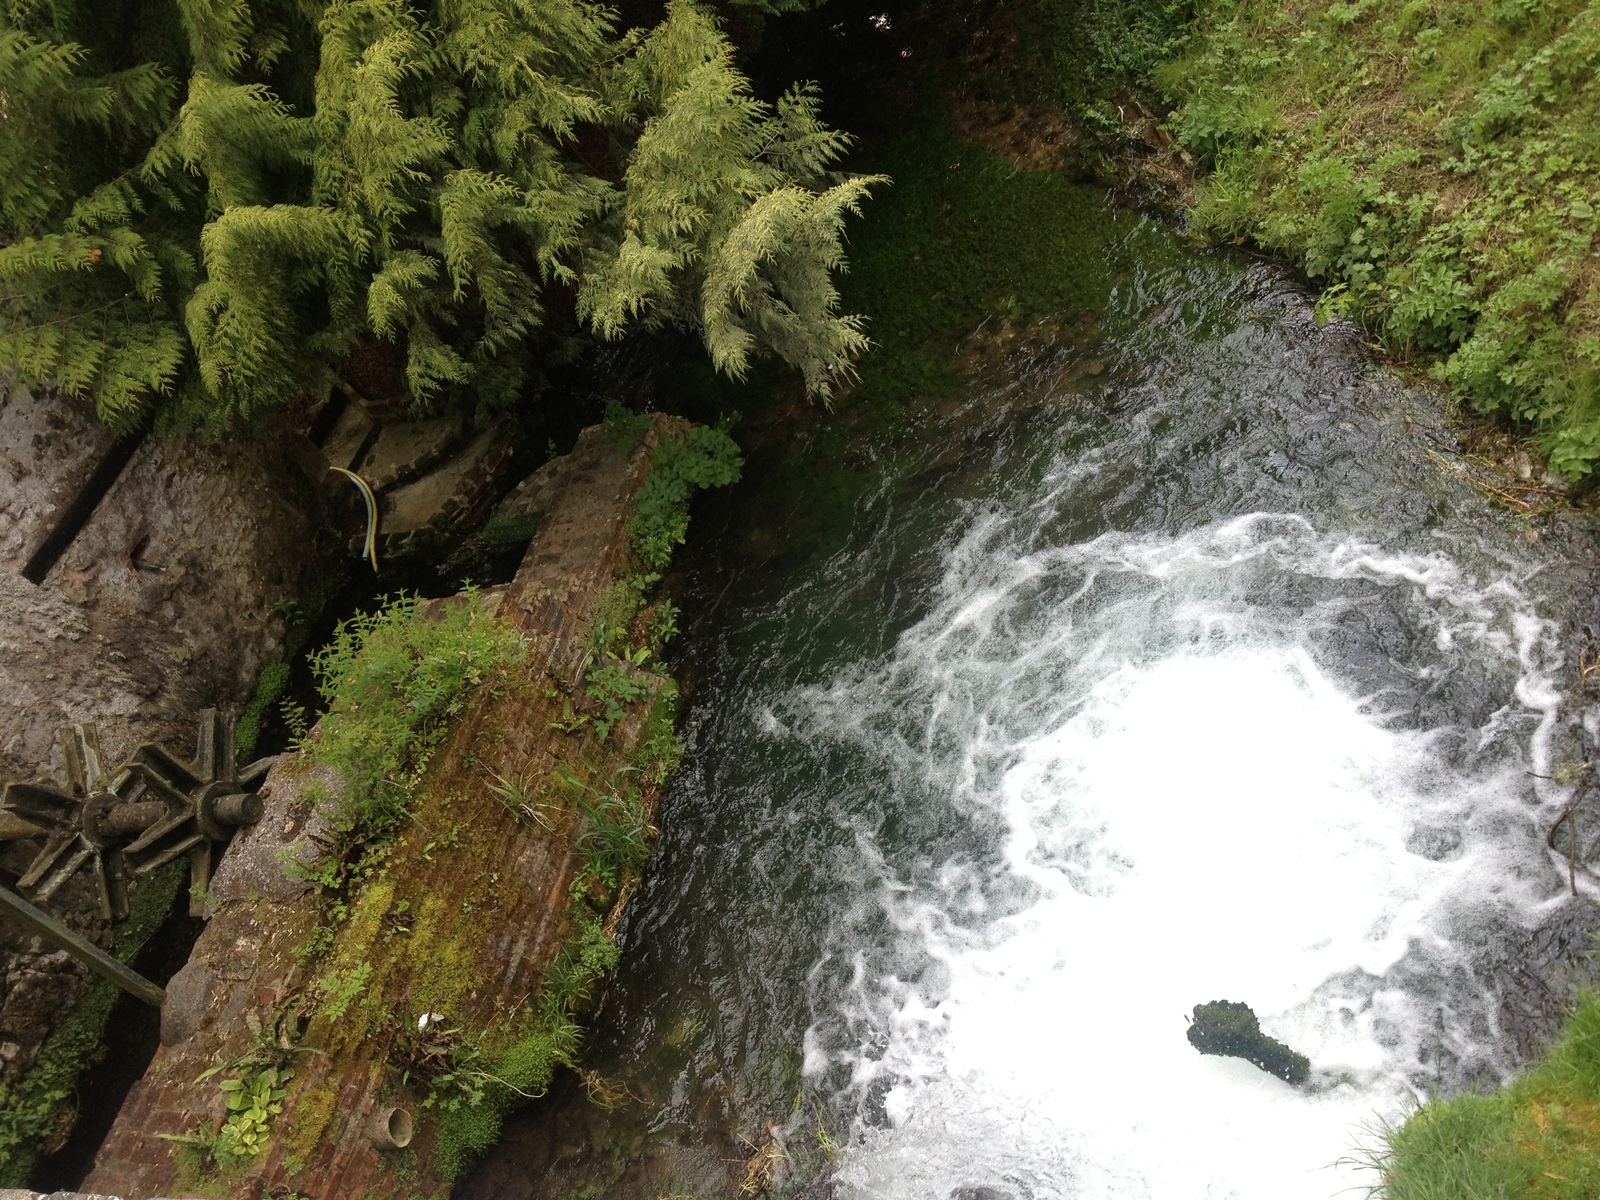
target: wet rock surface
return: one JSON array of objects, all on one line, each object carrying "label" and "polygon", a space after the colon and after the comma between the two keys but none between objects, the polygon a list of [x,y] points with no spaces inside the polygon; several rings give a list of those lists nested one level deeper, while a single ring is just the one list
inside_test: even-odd
[{"label": "wet rock surface", "polygon": [[51,391],[34,391],[8,382],[0,383],[0,568],[19,572],[38,549],[78,494],[79,488],[113,444],[113,436],[96,419],[91,405]]}]

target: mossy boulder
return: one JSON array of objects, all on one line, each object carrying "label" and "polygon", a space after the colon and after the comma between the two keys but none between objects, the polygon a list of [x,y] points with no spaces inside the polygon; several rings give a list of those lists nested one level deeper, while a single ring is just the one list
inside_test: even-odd
[{"label": "mossy boulder", "polygon": [[1262,1032],[1257,1017],[1248,1005],[1223,1000],[1195,1006],[1187,1035],[1189,1042],[1203,1054],[1240,1057],[1293,1085],[1303,1084],[1310,1076],[1310,1060]]}]

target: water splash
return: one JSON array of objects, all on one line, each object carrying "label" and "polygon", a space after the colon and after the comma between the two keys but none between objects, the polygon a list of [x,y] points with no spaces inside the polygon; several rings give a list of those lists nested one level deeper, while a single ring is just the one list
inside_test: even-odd
[{"label": "water splash", "polygon": [[[1331,1197],[1359,1180],[1341,1166],[1375,1112],[1392,1115],[1436,1085],[1504,1072],[1492,1035],[1498,998],[1473,973],[1481,947],[1532,921],[1558,894],[1534,818],[1541,804],[1531,773],[1547,774],[1560,696],[1555,632],[1512,578],[1477,581],[1444,554],[1414,555],[1319,533],[1302,518],[1254,514],[1179,537],[1112,535],[1061,548],[1033,544],[1055,495],[1048,487],[1019,511],[983,513],[948,555],[936,602],[882,663],[848,669],[827,684],[794,690],[776,710],[776,727],[799,739],[851,739],[888,764],[901,803],[947,805],[978,834],[947,853],[898,854],[863,833],[857,909],[837,930],[832,950],[851,970],[819,974],[814,1000],[825,1014],[807,1033],[807,1071],[817,1082],[847,1074],[857,1133],[838,1175],[848,1194],[878,1197]],[[1266,1030],[1312,1058],[1315,1080],[1300,1092],[1239,1061],[1199,1057],[1184,1039],[1185,1013],[1196,1003],[1225,998],[1252,1003]],[[1349,655],[1351,621],[1388,631],[1384,654]],[[1429,721],[1429,702],[1470,713],[1483,692],[1495,697],[1478,723]]]}]

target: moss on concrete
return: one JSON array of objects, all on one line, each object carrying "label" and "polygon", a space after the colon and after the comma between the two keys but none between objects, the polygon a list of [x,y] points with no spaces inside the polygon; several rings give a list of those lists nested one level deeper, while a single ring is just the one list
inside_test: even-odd
[{"label": "moss on concrete", "polygon": [[[44,1043],[32,1068],[15,1085],[0,1088],[0,1187],[25,1187],[35,1160],[63,1145],[77,1118],[77,1082],[87,1069],[105,1057],[105,1030],[121,992],[110,981],[92,976],[72,1011]],[[123,962],[130,962],[166,920],[187,877],[184,863],[176,863],[156,873],[131,894],[129,916],[114,936],[112,951]]]},{"label": "moss on concrete", "polygon": [[1240,1057],[1292,1085],[1304,1083],[1310,1076],[1310,1060],[1263,1032],[1254,1011],[1246,1004],[1223,1000],[1196,1006],[1187,1033],[1188,1041],[1203,1054]]}]

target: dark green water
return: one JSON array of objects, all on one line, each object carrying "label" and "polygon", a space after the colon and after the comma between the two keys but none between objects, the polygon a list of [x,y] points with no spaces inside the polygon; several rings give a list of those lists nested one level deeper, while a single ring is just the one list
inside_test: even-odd
[{"label": "dark green water", "polygon": [[[1599,891],[1584,871],[1574,900],[1542,834],[1568,795],[1548,775],[1585,757],[1596,719],[1564,690],[1593,592],[1588,535],[1507,515],[1428,458],[1429,437],[1449,443],[1437,405],[1368,365],[1353,329],[1317,326],[1293,282],[1238,257],[1193,253],[1166,227],[1076,192],[1083,271],[1100,295],[1013,326],[991,325],[968,343],[955,396],[928,401],[913,433],[817,434],[840,452],[823,460],[758,448],[742,486],[701,506],[685,562],[686,759],[664,796],[659,847],[623,927],[623,963],[595,1025],[588,1062],[634,1098],[607,1114],[572,1079],[509,1123],[504,1143],[457,1192],[467,1197],[735,1195],[751,1149],[779,1139],[778,1195],[955,1199],[1332,1197],[1363,1176],[1332,1164],[1363,1138],[1359,1126],[1431,1092],[1504,1078],[1554,1025],[1557,993],[1578,974]],[[1200,1058],[1184,1040],[1184,1012],[1219,997],[1252,1003],[1266,1029],[1311,1057],[1313,1085],[1297,1091],[1237,1060]]]}]

